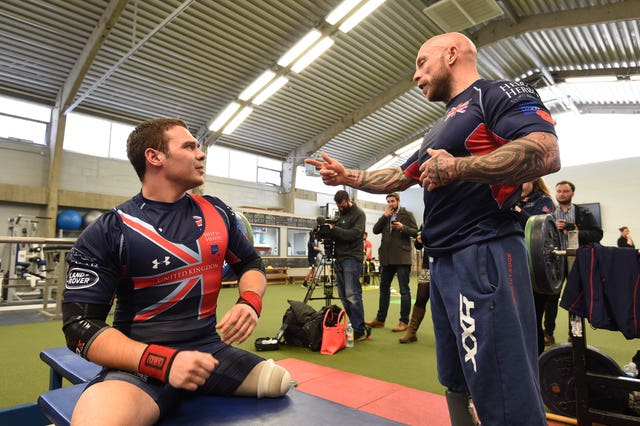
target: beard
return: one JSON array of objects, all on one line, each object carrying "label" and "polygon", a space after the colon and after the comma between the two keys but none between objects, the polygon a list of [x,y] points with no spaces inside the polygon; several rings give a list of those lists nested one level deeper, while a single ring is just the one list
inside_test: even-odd
[{"label": "beard", "polygon": [[441,101],[445,103],[448,103],[450,99],[451,89],[451,83],[452,79],[451,74],[447,71],[443,56],[440,60],[441,65],[437,73],[434,73],[433,77],[431,80],[430,89],[426,98],[431,102],[436,102]]}]

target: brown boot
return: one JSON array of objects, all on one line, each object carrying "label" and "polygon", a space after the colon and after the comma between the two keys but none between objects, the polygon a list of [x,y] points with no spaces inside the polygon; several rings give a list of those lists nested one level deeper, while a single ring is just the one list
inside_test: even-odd
[{"label": "brown boot", "polygon": [[409,343],[417,341],[417,337],[416,333],[425,315],[425,308],[414,306],[408,328],[405,335],[399,339],[399,343]]}]

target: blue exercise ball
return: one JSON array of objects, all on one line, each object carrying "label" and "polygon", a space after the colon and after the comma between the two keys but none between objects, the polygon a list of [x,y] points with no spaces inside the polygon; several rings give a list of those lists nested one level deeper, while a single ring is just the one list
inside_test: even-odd
[{"label": "blue exercise ball", "polygon": [[81,227],[83,222],[83,218],[81,214],[74,210],[63,210],[58,214],[56,223],[58,228],[64,230],[79,230]]}]

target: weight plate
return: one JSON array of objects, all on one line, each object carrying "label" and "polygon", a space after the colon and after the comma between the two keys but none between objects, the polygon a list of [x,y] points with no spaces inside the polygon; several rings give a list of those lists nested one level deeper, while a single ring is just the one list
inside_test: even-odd
[{"label": "weight plate", "polygon": [[552,215],[534,215],[529,218],[526,224],[525,231],[525,238],[529,251],[529,262],[531,278],[533,286],[537,293],[552,295],[559,294],[566,276],[565,271],[565,257],[555,254],[554,251],[561,248],[561,237]]},{"label": "weight plate", "polygon": [[[539,358],[540,382],[542,396],[544,403],[552,413],[576,418],[576,399],[572,347],[571,343],[565,343],[551,348],[542,353]],[[627,414],[632,414],[628,408],[628,392],[615,389],[607,389],[606,386],[589,384],[589,407],[606,411]],[[616,376],[623,376],[624,374],[614,360],[604,353],[593,347],[587,345],[586,352],[586,372]]]}]

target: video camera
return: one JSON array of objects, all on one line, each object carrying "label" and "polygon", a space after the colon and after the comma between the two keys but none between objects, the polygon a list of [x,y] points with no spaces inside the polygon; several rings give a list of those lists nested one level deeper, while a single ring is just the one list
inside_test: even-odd
[{"label": "video camera", "polygon": [[329,259],[333,258],[334,256],[335,241],[329,237],[331,229],[331,225],[335,225],[337,222],[337,218],[331,219],[320,216],[316,217],[317,225],[314,231],[324,246],[324,250],[325,256]]}]

